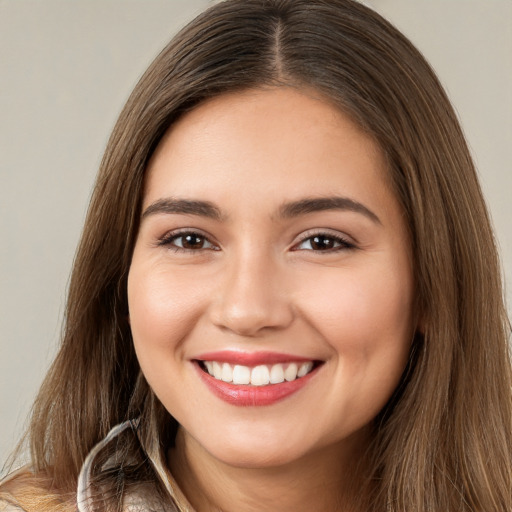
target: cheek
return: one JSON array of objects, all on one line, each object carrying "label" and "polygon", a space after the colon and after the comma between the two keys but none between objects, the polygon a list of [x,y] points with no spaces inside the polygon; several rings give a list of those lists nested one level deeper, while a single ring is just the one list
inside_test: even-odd
[{"label": "cheek", "polygon": [[302,293],[302,306],[304,314],[336,355],[336,374],[341,388],[347,389],[348,383],[354,392],[354,396],[367,393],[368,400],[373,400],[372,393],[379,409],[379,403],[383,405],[398,383],[406,363],[414,330],[412,319],[412,280],[408,271],[382,272],[382,267],[373,270],[367,266],[363,271],[356,269],[343,269],[334,272],[329,276],[315,278],[315,286],[307,286],[308,292]]},{"label": "cheek", "polygon": [[182,340],[186,338],[200,316],[201,300],[204,295],[204,291],[201,286],[192,279],[186,278],[178,272],[171,273],[167,270],[145,265],[139,266],[133,263],[128,279],[128,298],[131,329],[136,350],[141,363],[156,352],[164,357],[180,350]]},{"label": "cheek", "polygon": [[332,273],[314,276],[310,275],[303,288],[299,298],[304,312],[319,329],[326,333],[326,339],[337,340],[343,332],[343,339],[358,341],[358,345],[363,341],[368,341],[389,336],[399,338],[411,329],[412,307],[412,292],[411,281],[406,272],[394,274],[373,272],[367,268],[362,271],[358,269],[334,269]]},{"label": "cheek", "polygon": [[[399,383],[408,359],[413,332],[411,308],[412,290],[408,281],[382,275],[377,280],[371,272],[354,273],[324,282],[324,293],[310,297],[310,321],[316,323],[318,329],[335,354],[332,371],[333,381],[329,394],[332,404],[343,400],[344,405],[341,410],[341,417],[350,425],[362,425],[371,422],[388,401]],[[333,424],[340,420],[340,410],[333,407]]]}]

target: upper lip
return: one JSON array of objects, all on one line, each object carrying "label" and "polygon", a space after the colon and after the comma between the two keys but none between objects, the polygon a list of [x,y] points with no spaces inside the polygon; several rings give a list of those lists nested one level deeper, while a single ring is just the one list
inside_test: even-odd
[{"label": "upper lip", "polygon": [[274,364],[281,363],[302,362],[315,361],[315,359],[290,354],[267,351],[248,352],[232,350],[223,350],[203,353],[193,358],[194,360],[205,361],[210,361],[225,362],[234,365],[253,366]]}]

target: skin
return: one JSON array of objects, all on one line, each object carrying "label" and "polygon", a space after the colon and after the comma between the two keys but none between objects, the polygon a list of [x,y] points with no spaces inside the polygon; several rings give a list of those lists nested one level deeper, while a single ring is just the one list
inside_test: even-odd
[{"label": "skin", "polygon": [[[148,169],[141,222],[128,280],[130,319],[136,352],[145,376],[160,400],[181,425],[175,447],[169,454],[170,469],[193,506],[200,511],[277,510],[352,510],[352,491],[364,471],[363,454],[369,442],[369,426],[396,388],[406,363],[415,327],[413,310],[414,284],[407,231],[400,207],[390,187],[384,160],[377,146],[348,117],[313,92],[283,87],[220,96],[199,106],[170,128],[155,152]],[[221,400],[203,383],[193,360],[204,352],[228,349],[249,352],[267,351],[291,354],[323,362],[307,384],[294,395],[269,406],[239,407]],[[284,203],[333,196],[347,198],[367,209],[342,207],[282,216]],[[221,213],[218,219],[195,213],[171,213],[151,206],[170,198],[212,202]],[[202,236],[186,251],[175,230],[193,231]],[[328,248],[314,244],[311,237],[322,233]]]}]

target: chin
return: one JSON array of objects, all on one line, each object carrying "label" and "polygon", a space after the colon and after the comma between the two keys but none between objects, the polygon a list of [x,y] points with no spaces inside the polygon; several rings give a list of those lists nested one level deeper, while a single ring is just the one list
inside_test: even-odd
[{"label": "chin", "polygon": [[277,467],[290,464],[321,448],[313,438],[308,439],[307,433],[298,429],[291,431],[284,429],[266,428],[260,424],[252,426],[255,428],[237,429],[236,427],[222,429],[222,435],[218,431],[209,435],[195,437],[196,441],[213,457],[223,463],[233,467],[257,469]]},{"label": "chin", "polygon": [[230,445],[221,450],[217,447],[210,452],[212,456],[224,464],[234,467],[244,469],[267,469],[275,467],[281,467],[292,463],[300,459],[305,454],[298,450],[288,449],[273,450],[267,446],[265,449],[254,447],[243,447]]}]

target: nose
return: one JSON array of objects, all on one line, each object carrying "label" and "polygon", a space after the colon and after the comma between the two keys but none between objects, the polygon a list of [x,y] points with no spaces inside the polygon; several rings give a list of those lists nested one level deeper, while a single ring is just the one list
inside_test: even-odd
[{"label": "nose", "polygon": [[246,337],[256,337],[269,330],[277,330],[286,328],[292,321],[294,317],[290,294],[288,293],[284,282],[285,278],[283,270],[272,258],[252,254],[245,257],[241,257],[227,266],[224,277],[219,280],[219,289],[214,303],[211,307],[211,320],[218,327]]}]

